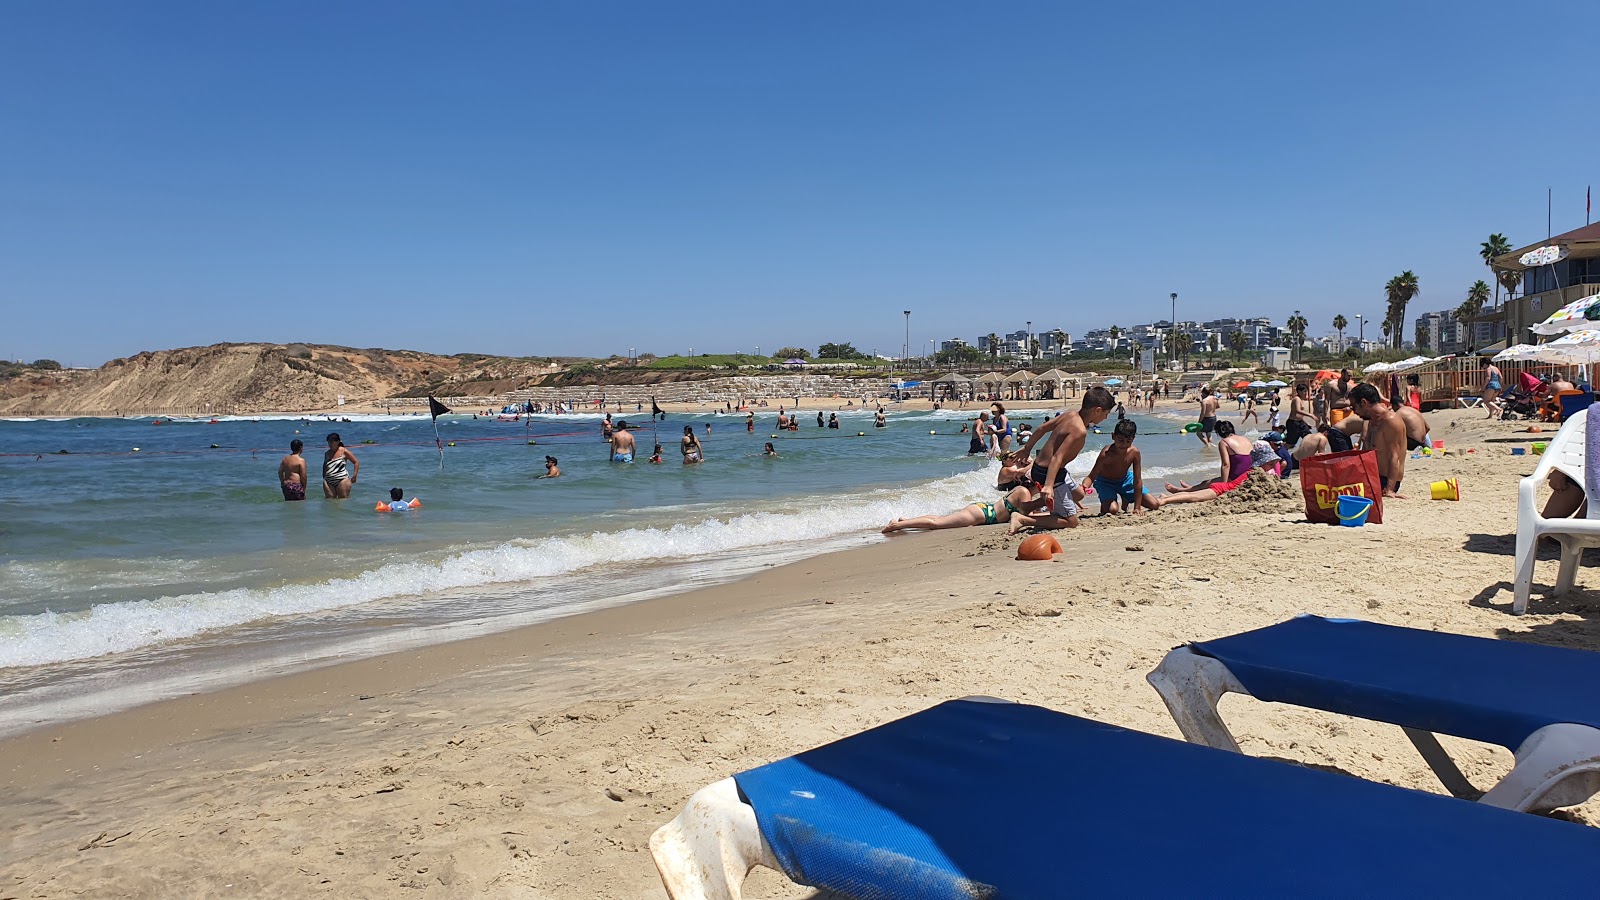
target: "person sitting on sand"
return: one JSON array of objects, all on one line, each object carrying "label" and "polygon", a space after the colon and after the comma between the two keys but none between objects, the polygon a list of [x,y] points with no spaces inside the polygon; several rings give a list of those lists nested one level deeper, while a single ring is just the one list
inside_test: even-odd
[{"label": "person sitting on sand", "polygon": [[1217,443],[1221,467],[1218,477],[1194,485],[1180,481],[1176,487],[1169,483],[1166,487],[1169,493],[1153,500],[1158,508],[1173,504],[1212,501],[1242,485],[1258,462],[1252,455],[1253,447],[1251,440],[1237,434],[1233,424],[1225,420],[1216,424]]},{"label": "person sitting on sand", "polygon": [[1000,505],[984,502],[970,504],[956,512],[942,516],[925,516],[895,519],[882,529],[882,533],[891,534],[906,530],[936,530],[1008,523],[1026,510],[1044,509],[1046,501],[1033,497],[1032,492],[1028,487],[1017,487],[1008,493]]},{"label": "person sitting on sand", "polygon": [[1403,478],[1407,448],[1407,428],[1404,419],[1384,402],[1375,386],[1364,383],[1352,387],[1349,398],[1352,412],[1366,423],[1362,438],[1362,448],[1376,450],[1379,475],[1384,497],[1405,499],[1399,492]]},{"label": "person sitting on sand", "polygon": [[1281,478],[1288,478],[1290,474],[1296,467],[1296,461],[1291,451],[1284,442],[1282,433],[1276,431],[1271,431],[1265,435],[1263,439],[1268,445],[1281,462],[1280,472]]},{"label": "person sitting on sand", "polygon": [[1116,512],[1140,512],[1144,509],[1159,509],[1149,497],[1142,480],[1142,453],[1134,444],[1138,427],[1132,419],[1124,419],[1116,424],[1112,432],[1112,442],[1102,449],[1088,475],[1101,502],[1101,515]]},{"label": "person sitting on sand", "polygon": [[290,453],[281,459],[278,469],[281,491],[285,501],[301,501],[305,499],[306,485],[308,477],[307,465],[302,455],[303,441],[299,439],[291,440]]},{"label": "person sitting on sand", "polygon": [[538,478],[555,478],[561,476],[557,458],[546,454],[544,463],[546,468],[545,474],[536,477]]}]

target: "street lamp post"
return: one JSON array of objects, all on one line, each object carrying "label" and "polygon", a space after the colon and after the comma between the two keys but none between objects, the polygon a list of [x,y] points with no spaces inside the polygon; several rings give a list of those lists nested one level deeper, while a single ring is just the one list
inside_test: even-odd
[{"label": "street lamp post", "polygon": [[935,355],[935,349],[936,339],[929,339],[930,349],[928,356],[926,358],[930,363],[932,356]]},{"label": "street lamp post", "polygon": [[[1171,306],[1171,317],[1170,321],[1172,329],[1175,333],[1177,329],[1175,309],[1178,295],[1175,291],[1170,294]],[[1176,344],[1177,338],[1172,339],[1173,344],[1169,349],[1169,362],[1171,361],[1170,357],[1176,349]]]},{"label": "street lamp post", "polygon": [[1358,323],[1358,355],[1364,354],[1364,325],[1365,317],[1359,313],[1354,316]]},{"label": "street lamp post", "polygon": [[903,365],[908,361],[909,351],[909,322],[910,310],[904,310],[903,312],[905,319],[905,337],[903,345],[902,360]]}]

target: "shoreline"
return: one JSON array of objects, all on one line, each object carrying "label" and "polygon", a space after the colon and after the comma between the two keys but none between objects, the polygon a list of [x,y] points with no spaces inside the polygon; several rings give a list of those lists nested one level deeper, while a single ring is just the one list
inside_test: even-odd
[{"label": "shoreline", "polygon": [[[1355,528],[1304,525],[1298,500],[1268,501],[1230,511],[1212,503],[1086,525],[1059,535],[1067,554],[1055,563],[1019,563],[1001,527],[916,534],[800,560],[732,582],[501,632],[166,701],[0,740],[3,832],[13,858],[0,866],[0,884],[19,897],[84,891],[130,897],[220,893],[289,896],[524,894],[557,897],[662,897],[645,842],[696,787],[955,696],[990,693],[1173,737],[1178,732],[1144,676],[1173,645],[1271,624],[1301,611],[1600,650],[1600,575],[1586,569],[1569,598],[1545,598],[1556,568],[1548,553],[1536,571],[1536,599],[1529,616],[1509,617],[1510,518],[1517,482],[1538,460],[1504,453],[1511,428],[1446,414],[1435,426],[1451,448],[1477,447],[1477,454],[1407,463],[1413,499],[1386,504],[1386,525]],[[1419,789],[1441,791],[1398,728],[1233,697],[1225,711],[1246,753],[1295,760]],[[1505,750],[1444,738],[1469,778],[1482,785],[1510,766]],[[1430,477],[1460,477],[1468,498],[1458,503],[1424,500]],[[765,874],[748,882],[752,896],[811,896]],[[1578,821],[1600,821],[1600,800],[1574,810]]]}]

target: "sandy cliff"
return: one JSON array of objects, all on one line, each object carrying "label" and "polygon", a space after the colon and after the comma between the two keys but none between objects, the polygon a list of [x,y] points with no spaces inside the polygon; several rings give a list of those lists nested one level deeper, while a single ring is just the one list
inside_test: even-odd
[{"label": "sandy cliff", "polygon": [[348,348],[323,345],[225,344],[141,353],[109,362],[98,369],[26,373],[0,382],[0,413],[16,415],[38,414],[239,413],[327,409],[336,405],[341,395],[350,403],[368,402],[420,389],[439,388],[442,393],[460,393],[463,386],[491,383],[512,386],[550,370],[539,361],[469,356],[442,356],[420,352]]}]

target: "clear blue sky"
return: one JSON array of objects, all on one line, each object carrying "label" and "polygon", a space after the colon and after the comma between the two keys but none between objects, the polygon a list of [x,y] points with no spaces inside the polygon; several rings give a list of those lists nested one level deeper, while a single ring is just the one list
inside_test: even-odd
[{"label": "clear blue sky", "polygon": [[1304,311],[1320,335],[1335,313],[1381,315],[1383,282],[1407,267],[1421,278],[1416,311],[1456,305],[1472,280],[1487,276],[1476,247],[1493,230],[1520,244],[1545,236],[1545,187],[1556,190],[1555,231],[1582,225],[1585,185],[1600,181],[1600,109],[1594,97],[1600,4],[1150,4],[1112,9],[1069,3],[805,2],[402,3],[16,2],[0,4],[0,355],[90,364],[148,349],[253,339],[537,355],[746,350],[836,340],[898,353],[908,307],[913,343],[1033,326],[1071,331],[1164,318],[1175,290],[1181,319]]}]

